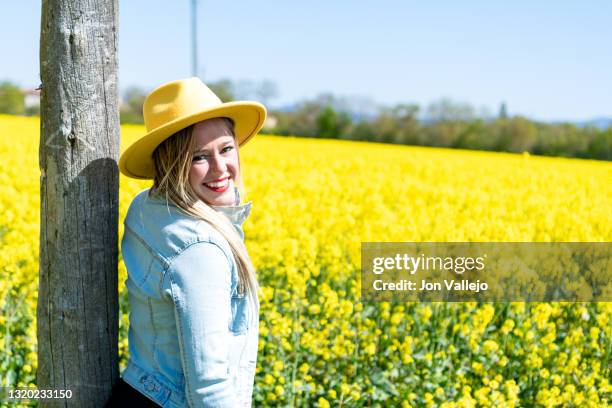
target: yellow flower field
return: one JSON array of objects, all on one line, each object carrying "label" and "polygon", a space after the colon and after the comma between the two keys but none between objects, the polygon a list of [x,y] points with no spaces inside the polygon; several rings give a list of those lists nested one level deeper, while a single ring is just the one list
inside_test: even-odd
[{"label": "yellow flower field", "polygon": [[[342,406],[429,407],[608,406],[610,400],[612,303],[360,303],[360,242],[365,241],[612,241],[612,163],[519,155],[259,135],[241,150],[247,200],[253,200],[253,210],[245,225],[246,242],[261,285],[260,343],[253,406]],[[37,366],[36,343],[36,300],[38,284],[39,214],[38,119],[0,115],[0,382],[2,386],[34,386]],[[122,369],[127,359],[127,302],[125,266],[120,262],[120,348]],[[120,177],[120,216],[121,224],[132,197],[151,183]],[[122,127],[122,148],[145,131],[140,125]]]}]

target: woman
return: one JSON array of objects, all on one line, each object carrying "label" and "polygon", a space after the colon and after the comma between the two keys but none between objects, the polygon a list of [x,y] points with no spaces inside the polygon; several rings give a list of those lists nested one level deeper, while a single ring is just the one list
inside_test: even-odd
[{"label": "woman", "polygon": [[164,84],[147,95],[143,108],[145,123],[148,133],[133,144],[122,154],[119,162],[120,172],[129,177],[154,179],[152,188],[139,193],[132,201],[125,220],[125,231],[122,241],[122,255],[128,271],[127,287],[130,307],[129,349],[130,358],[107,406],[220,407],[250,406],[258,345],[258,284],[243,241],[242,224],[250,213],[251,203],[241,204],[242,177],[238,149],[261,129],[266,115],[265,107],[257,102],[223,102],[196,77]]}]

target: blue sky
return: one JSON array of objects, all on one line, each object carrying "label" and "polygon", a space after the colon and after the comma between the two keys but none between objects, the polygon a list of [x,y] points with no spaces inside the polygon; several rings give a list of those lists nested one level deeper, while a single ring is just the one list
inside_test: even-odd
[{"label": "blue sky", "polygon": [[[349,98],[370,98],[381,105],[408,102],[423,106],[445,97],[496,113],[502,101],[506,101],[510,115],[519,114],[542,120],[581,120],[599,116],[612,116],[612,1],[600,1],[493,1],[359,1],[246,1],[218,2],[198,0],[200,77],[205,81],[226,78],[237,80],[273,80],[278,85],[279,95],[270,105],[279,106],[328,92]],[[122,90],[131,85],[152,88],[169,80],[191,76],[190,45],[190,0],[119,0],[119,83]],[[24,87],[36,86],[39,82],[38,46],[40,25],[40,1],[3,1],[0,25],[0,79],[9,79]]]}]

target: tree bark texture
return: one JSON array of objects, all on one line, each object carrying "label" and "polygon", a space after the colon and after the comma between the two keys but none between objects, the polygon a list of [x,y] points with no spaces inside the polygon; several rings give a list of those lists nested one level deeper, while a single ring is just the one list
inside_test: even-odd
[{"label": "tree bark texture", "polygon": [[38,364],[37,383],[38,389],[72,390],[72,398],[40,400],[39,406],[102,407],[111,394],[112,387],[119,378],[118,355],[118,194],[119,120],[117,82],[117,54],[118,0],[42,0],[40,47],[41,99],[41,127],[39,148],[41,209],[39,289],[37,311]]}]

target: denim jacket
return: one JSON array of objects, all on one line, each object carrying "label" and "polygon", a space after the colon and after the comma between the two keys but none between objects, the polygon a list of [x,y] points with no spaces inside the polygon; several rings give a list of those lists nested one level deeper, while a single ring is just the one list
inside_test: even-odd
[{"label": "denim jacket", "polygon": [[[128,336],[130,356],[127,366],[121,375],[124,380],[147,397],[163,407],[249,407],[251,403],[258,347],[259,301],[252,303],[249,296],[237,292],[238,269],[227,241],[207,223],[194,219],[160,198],[148,197],[148,189],[139,193],[131,203],[124,223],[125,230],[122,242],[122,254],[128,273],[126,282],[130,307]],[[214,208],[228,217],[243,238],[242,223],[249,215],[252,202],[246,204]]]}]

